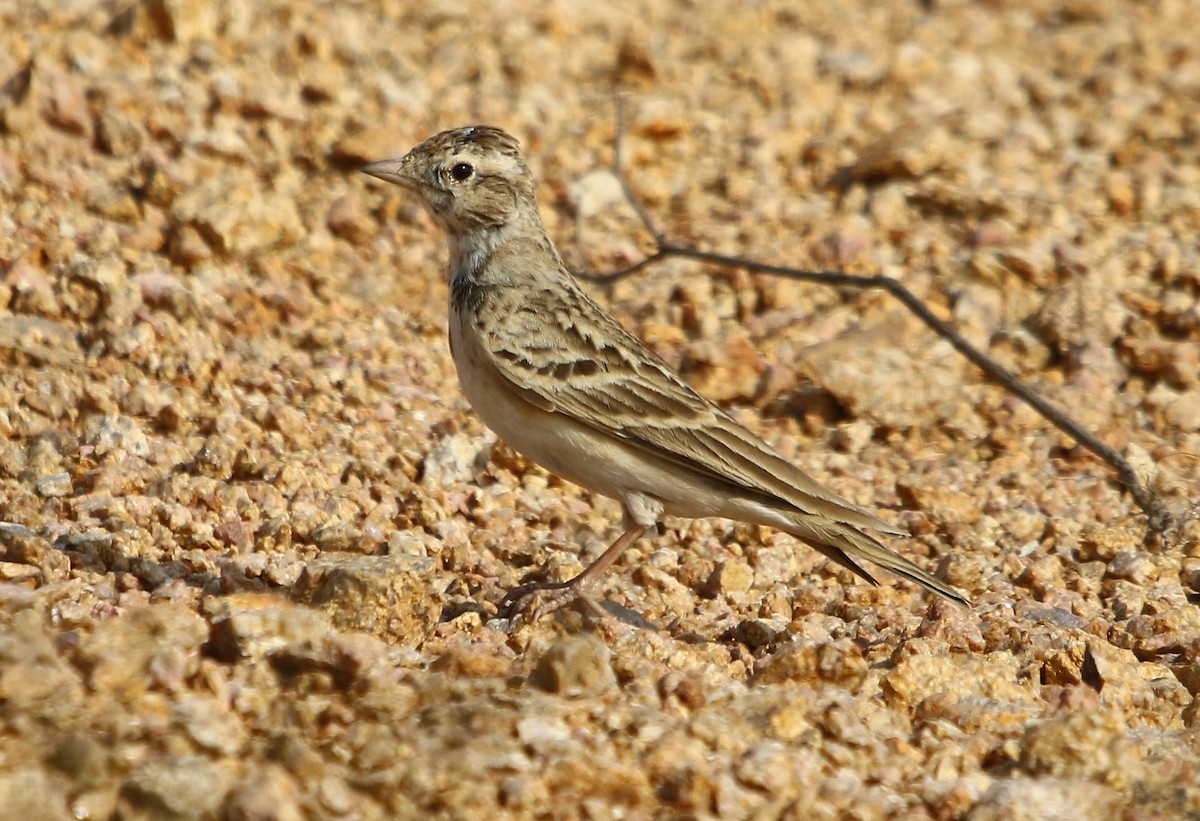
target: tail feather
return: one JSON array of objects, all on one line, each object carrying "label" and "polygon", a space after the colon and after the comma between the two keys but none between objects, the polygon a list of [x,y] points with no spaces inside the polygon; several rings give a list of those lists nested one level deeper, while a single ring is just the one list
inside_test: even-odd
[{"label": "tail feather", "polygon": [[933,576],[909,560],[895,553],[873,537],[851,526],[828,521],[821,522],[810,519],[800,519],[794,528],[787,528],[788,532],[816,549],[827,557],[874,585],[878,584],[875,578],[860,565],[855,559],[867,560],[917,584],[932,592],[969,607],[970,601],[966,596]]}]

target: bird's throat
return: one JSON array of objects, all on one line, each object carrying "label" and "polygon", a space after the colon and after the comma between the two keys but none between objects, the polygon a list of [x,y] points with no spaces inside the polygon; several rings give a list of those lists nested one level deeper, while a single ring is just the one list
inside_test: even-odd
[{"label": "bird's throat", "polygon": [[472,231],[466,234],[451,233],[449,241],[449,272],[452,302],[461,309],[467,309],[473,312],[479,310],[489,289],[499,284],[488,273],[488,263],[497,249],[509,240],[508,232],[501,228]]}]

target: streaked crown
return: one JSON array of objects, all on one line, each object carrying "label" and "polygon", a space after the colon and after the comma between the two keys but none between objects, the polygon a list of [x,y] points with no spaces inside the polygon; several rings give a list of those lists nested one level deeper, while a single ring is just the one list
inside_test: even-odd
[{"label": "streaked crown", "polygon": [[402,158],[377,162],[364,167],[366,173],[400,185],[418,194],[422,203],[440,225],[453,235],[463,235],[483,229],[493,229],[522,222],[540,228],[534,182],[528,168],[522,160],[518,141],[500,128],[476,125],[441,132],[423,141]]}]

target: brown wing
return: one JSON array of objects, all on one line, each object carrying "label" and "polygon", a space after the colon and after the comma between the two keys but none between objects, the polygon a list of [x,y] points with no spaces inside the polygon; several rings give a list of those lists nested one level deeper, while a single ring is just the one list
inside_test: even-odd
[{"label": "brown wing", "polygon": [[480,325],[481,336],[497,370],[527,401],[543,409],[567,414],[597,429],[651,451],[678,464],[751,493],[769,496],[802,512],[827,516],[837,521],[902,536],[907,533],[840,498],[770,450],[767,445],[686,384],[664,361],[607,315],[579,289],[556,284],[533,298],[500,312],[503,330]]}]

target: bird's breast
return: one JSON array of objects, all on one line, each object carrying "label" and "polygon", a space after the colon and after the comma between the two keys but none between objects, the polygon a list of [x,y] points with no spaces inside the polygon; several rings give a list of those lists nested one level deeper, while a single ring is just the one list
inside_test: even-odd
[{"label": "bird's breast", "polygon": [[450,345],[461,387],[473,409],[486,425],[510,446],[554,473],[568,480],[609,496],[621,497],[628,484],[626,446],[567,415],[544,409],[528,401],[493,365],[480,331],[469,312],[452,310],[449,327]]}]

